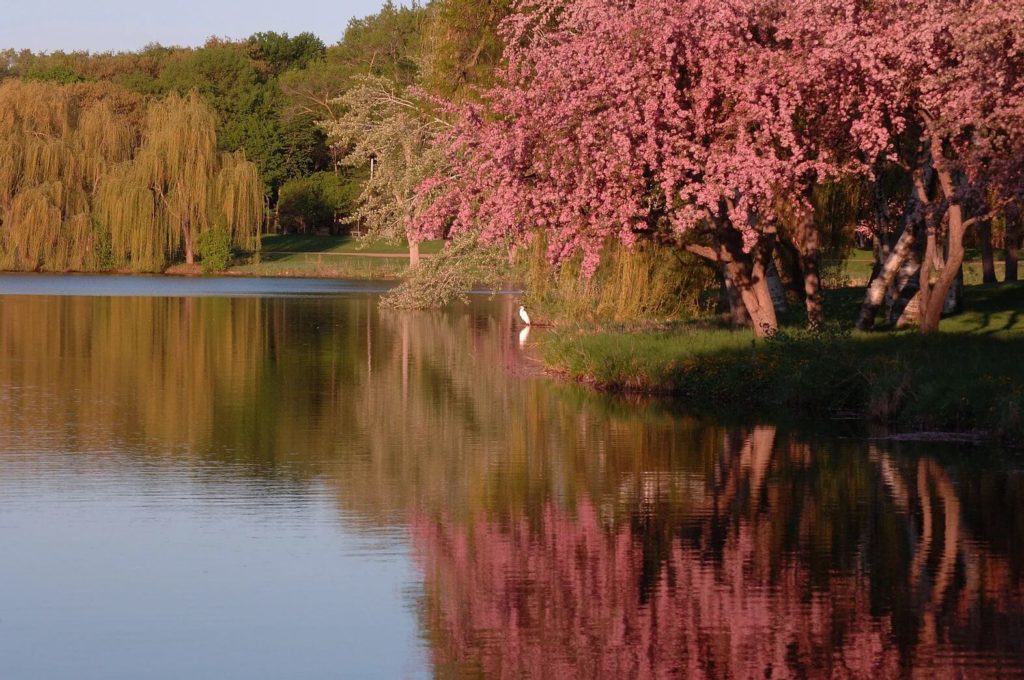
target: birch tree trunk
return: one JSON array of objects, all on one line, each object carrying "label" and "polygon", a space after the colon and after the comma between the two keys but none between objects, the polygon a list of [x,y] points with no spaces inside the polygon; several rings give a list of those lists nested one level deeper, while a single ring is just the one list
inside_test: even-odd
[{"label": "birch tree trunk", "polygon": [[884,301],[886,293],[893,285],[898,273],[910,254],[915,244],[915,230],[912,225],[907,225],[886,259],[879,273],[871,282],[866,293],[856,325],[856,329],[865,331],[873,329],[877,313]]},{"label": "birch tree trunk", "polygon": [[735,244],[719,246],[719,256],[723,264],[726,275],[740,295],[756,334],[760,337],[772,336],[777,330],[778,326],[776,313],[769,289],[764,254],[765,245],[756,246],[750,253],[745,253]]}]

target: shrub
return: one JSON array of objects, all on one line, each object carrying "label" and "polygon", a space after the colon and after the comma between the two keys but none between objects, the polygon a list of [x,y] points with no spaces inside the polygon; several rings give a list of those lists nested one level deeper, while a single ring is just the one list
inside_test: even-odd
[{"label": "shrub", "polygon": [[203,271],[208,273],[225,271],[232,260],[231,236],[226,227],[218,226],[201,233],[198,239],[198,251],[200,256]]},{"label": "shrub", "polygon": [[610,240],[605,247],[601,262],[593,276],[588,278],[582,275],[579,256],[558,267],[551,266],[545,256],[546,242],[538,235],[525,255],[526,304],[540,318],[581,323],[623,323],[674,320],[695,316],[711,301],[717,301],[718,282],[714,271],[701,260],[672,246],[642,241],[629,249],[616,240]]}]

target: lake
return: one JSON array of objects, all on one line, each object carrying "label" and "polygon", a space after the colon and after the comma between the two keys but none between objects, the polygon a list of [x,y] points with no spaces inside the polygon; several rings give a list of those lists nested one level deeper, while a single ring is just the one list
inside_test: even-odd
[{"label": "lake", "polygon": [[810,429],[766,423],[724,424],[687,416],[665,402],[599,395],[543,376],[528,354],[540,328],[521,346],[515,298],[474,296],[470,304],[441,312],[406,313],[379,309],[379,285],[333,281],[34,276],[0,276],[0,678],[505,678],[1006,676],[1024,674],[1024,465],[1019,457],[977,446],[873,440],[847,423],[820,423]]}]

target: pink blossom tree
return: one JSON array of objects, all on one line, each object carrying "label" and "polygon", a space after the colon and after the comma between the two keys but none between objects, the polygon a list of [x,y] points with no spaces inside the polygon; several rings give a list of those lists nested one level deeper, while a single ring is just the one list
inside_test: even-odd
[{"label": "pink blossom tree", "polygon": [[[963,238],[968,228],[989,218],[995,212],[1017,211],[1024,193],[1021,159],[1024,155],[1024,12],[1016,0],[916,0],[909,2],[868,3],[851,0],[845,18],[835,22],[826,37],[843,48],[861,68],[868,87],[884,112],[891,145],[899,136],[910,141],[897,163],[910,175],[922,234],[906,231],[884,270],[892,274],[907,256],[915,238],[924,244],[920,281],[919,319],[922,332],[936,332],[950,287],[958,275],[964,258]],[[867,313],[874,296],[875,305],[891,278],[882,275],[864,305]],[[869,325],[866,313],[862,314],[861,325]]]},{"label": "pink blossom tree", "polygon": [[[940,272],[934,277],[928,257],[921,278],[922,329],[935,330],[946,293],[963,259],[963,233],[975,220],[1020,194],[1022,24],[1024,17],[1016,0],[914,0],[910,2],[851,0],[738,0],[730,3],[695,0],[524,0],[504,26],[507,61],[498,83],[449,136],[452,170],[421,185],[418,199],[430,204],[415,225],[425,236],[479,230],[486,239],[522,242],[543,229],[553,263],[582,253],[585,272],[592,272],[608,239],[617,238],[628,245],[647,235],[667,240],[715,262],[740,296],[759,333],[772,333],[777,323],[765,280],[773,247],[781,234],[794,241],[801,256],[810,323],[821,320],[811,193],[817,185],[855,175],[870,176],[886,163],[901,163],[918,179],[917,192],[930,217],[925,241],[946,254]],[[908,138],[913,150],[908,158],[896,153]]]},{"label": "pink blossom tree", "polygon": [[538,230],[546,231],[549,258],[556,263],[582,252],[585,272],[592,272],[609,237],[629,245],[647,234],[669,240],[716,263],[739,294],[759,333],[772,333],[777,324],[765,277],[782,222],[796,223],[806,264],[809,318],[820,321],[815,246],[809,233],[810,191],[817,182],[867,170],[888,145],[883,109],[861,91],[865,78],[848,78],[847,54],[818,47],[824,28],[813,22],[834,20],[810,2],[789,3],[748,0],[733,3],[653,0],[530,0],[504,24],[507,63],[499,84],[450,136],[457,173],[433,178],[421,187],[421,195],[432,203],[417,226],[432,237],[450,230],[480,230],[486,238],[522,240]]}]

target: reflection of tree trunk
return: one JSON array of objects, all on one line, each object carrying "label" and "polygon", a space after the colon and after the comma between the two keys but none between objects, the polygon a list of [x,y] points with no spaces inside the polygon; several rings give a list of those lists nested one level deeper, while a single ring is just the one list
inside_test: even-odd
[{"label": "reflection of tree trunk", "polygon": [[[944,469],[932,459],[921,458],[917,466],[917,500],[920,506],[921,518],[920,534],[910,567],[909,582],[912,591],[918,594],[921,587],[927,580],[923,573],[933,561],[933,550],[936,533],[936,522],[942,521],[942,547],[926,598],[923,603],[922,624],[917,653],[923,657],[932,653],[938,641],[936,621],[957,575],[958,560],[962,559],[966,586],[961,597],[961,606],[965,609],[975,602],[981,587],[981,571],[976,555],[970,551],[961,551],[961,544],[969,539],[961,523],[961,507],[955,487]],[[898,508],[908,517],[913,516],[909,488],[887,454],[880,454],[872,445],[870,456],[879,466],[882,478],[891,493]],[[942,507],[941,514],[934,512],[933,490]]]},{"label": "reflection of tree trunk", "polygon": [[771,461],[774,448],[777,428],[773,426],[756,426],[745,450],[747,464],[743,466],[750,470],[750,491],[753,498],[755,507],[760,504],[762,491]]},{"label": "reflection of tree trunk", "polygon": [[914,588],[919,583],[922,570],[927,561],[931,548],[933,528],[932,505],[927,476],[928,468],[926,460],[921,458],[918,462],[917,477],[917,483],[918,499],[921,507],[922,519],[921,534],[914,552],[914,557],[910,569],[910,582]]},{"label": "reflection of tree trunk", "polygon": [[725,433],[723,443],[723,456],[719,459],[721,467],[714,484],[721,492],[713,496],[715,514],[722,514],[733,502],[744,481],[749,481],[748,488],[755,505],[760,503],[762,491],[774,452],[777,429],[775,426],[756,426],[751,433],[739,440],[730,432]]},{"label": "reflection of tree trunk", "polygon": [[936,493],[942,502],[943,537],[942,552],[939,558],[931,590],[922,615],[922,626],[918,642],[918,654],[922,657],[930,656],[938,643],[937,617],[942,608],[955,573],[961,538],[959,501],[954,488],[944,470],[931,460],[921,459],[918,469],[918,483],[925,525],[922,538],[927,534],[928,545],[914,557],[915,576],[919,578],[921,566],[927,562],[933,531],[933,518],[930,497],[927,490],[929,481],[933,482]]},{"label": "reflection of tree trunk", "polygon": [[898,509],[905,514],[910,514],[910,492],[900,473],[896,468],[888,454],[880,454],[874,445],[869,445],[869,455],[872,460],[876,461],[879,466],[883,481],[889,490]]},{"label": "reflection of tree trunk", "polygon": [[960,504],[955,490],[948,476],[940,466],[929,460],[929,469],[935,485],[936,492],[942,501],[944,530],[942,552],[932,591],[932,607],[939,608],[951,584],[954,575],[960,542]]}]

